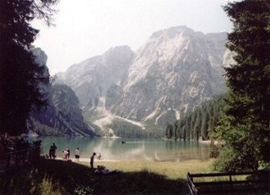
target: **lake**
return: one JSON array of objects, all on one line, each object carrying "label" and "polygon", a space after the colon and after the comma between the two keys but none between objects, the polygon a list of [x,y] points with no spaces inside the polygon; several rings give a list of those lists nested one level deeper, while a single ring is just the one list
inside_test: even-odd
[{"label": "lake", "polygon": [[74,158],[74,152],[77,147],[80,148],[81,158],[89,159],[93,152],[100,153],[102,155],[101,159],[111,161],[117,160],[128,161],[171,161],[175,162],[194,159],[199,160],[208,160],[209,158],[210,148],[209,144],[192,141],[176,141],[172,140],[152,139],[124,139],[125,143],[122,145],[122,139],[102,138],[80,138],[52,137],[33,137],[28,139],[29,141],[42,140],[42,147],[44,155],[49,153],[49,149],[52,144],[55,143],[57,147],[57,152],[56,150],[57,157],[62,157],[62,153],[68,146],[71,151],[71,158]]}]

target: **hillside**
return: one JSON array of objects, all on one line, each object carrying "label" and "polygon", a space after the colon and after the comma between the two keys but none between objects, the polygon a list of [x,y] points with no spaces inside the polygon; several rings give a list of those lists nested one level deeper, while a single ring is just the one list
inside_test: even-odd
[{"label": "hillside", "polygon": [[45,110],[45,108],[40,112],[32,112],[30,120],[28,122],[28,129],[33,132],[39,135],[44,135],[49,136],[53,135],[68,136],[94,136],[95,134],[91,127],[85,123],[84,118],[82,114],[82,110],[79,107],[79,101],[77,97],[73,91],[67,86],[63,85],[54,85],[51,89],[49,96],[49,104]]}]

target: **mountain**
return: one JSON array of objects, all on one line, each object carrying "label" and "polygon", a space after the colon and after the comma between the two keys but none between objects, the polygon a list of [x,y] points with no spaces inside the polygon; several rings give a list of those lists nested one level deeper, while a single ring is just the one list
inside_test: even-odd
[{"label": "mountain", "polygon": [[[82,111],[79,106],[79,101],[77,97],[72,89],[65,85],[50,85],[46,86],[38,86],[47,93],[48,103],[47,109],[42,109],[41,112],[32,112],[28,121],[28,128],[31,133],[35,133],[39,135],[50,135],[73,136],[94,136],[95,134],[93,130],[84,122],[84,118],[82,114]],[[45,65],[47,60],[47,55],[40,49],[38,48],[33,50],[33,52],[37,58],[36,57],[36,61],[41,65]],[[43,74],[49,74],[48,69]]]},{"label": "mountain", "polygon": [[102,105],[105,103],[101,98],[106,96],[107,92],[111,86],[122,86],[126,79],[127,73],[130,66],[133,61],[135,54],[128,46],[119,46],[121,47],[110,48],[107,52],[100,56],[96,56],[82,62],[78,64],[73,65],[63,74],[57,74],[57,83],[64,83],[71,87],[75,92],[79,99],[82,106],[88,106],[89,109],[95,109],[98,105]]},{"label": "mountain", "polygon": [[[226,88],[223,76],[223,66],[227,66],[230,56],[224,45],[227,37],[227,33],[218,33],[204,34],[200,32],[196,32],[186,27],[181,26],[167,29],[154,33],[141,49],[137,53],[137,55],[133,63],[130,67],[126,84],[123,88],[123,93],[117,98],[117,101],[110,106],[109,110],[116,115],[138,121],[150,121],[161,126],[168,122],[173,121],[188,110],[192,110],[203,102],[212,98],[224,92]],[[170,114],[169,121],[164,121],[164,116],[167,120]]]},{"label": "mountain", "polygon": [[[193,30],[184,26],[179,26],[155,32],[139,50],[135,54],[128,46],[121,46],[110,49],[103,55],[94,57],[72,66],[65,73],[57,74],[57,82],[66,84],[74,90],[80,101],[84,116],[93,124],[113,134],[120,129],[117,124],[126,124],[120,128],[122,129],[128,129],[132,126],[143,130],[152,125],[159,127],[165,126],[180,118],[183,113],[193,109],[204,102],[222,93],[226,90],[223,67],[228,66],[232,59],[232,55],[225,47],[227,37],[227,33],[218,33],[204,34]],[[127,127],[127,123],[131,126]]]}]

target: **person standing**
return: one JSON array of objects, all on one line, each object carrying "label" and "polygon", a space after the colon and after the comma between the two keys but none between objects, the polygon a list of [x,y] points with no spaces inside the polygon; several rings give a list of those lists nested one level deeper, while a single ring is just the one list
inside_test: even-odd
[{"label": "person standing", "polygon": [[52,156],[54,160],[56,157],[56,151],[57,147],[54,142],[53,145],[51,146],[52,152]]},{"label": "person standing", "polygon": [[67,153],[67,159],[71,158],[70,157],[70,151],[69,147],[66,149]]},{"label": "person standing", "polygon": [[49,153],[49,158],[52,159],[53,157],[53,148],[54,147],[50,146]]},{"label": "person standing", "polygon": [[90,164],[92,170],[94,167],[94,158],[96,154],[95,152],[94,152],[90,159]]},{"label": "person standing", "polygon": [[75,151],[75,159],[79,162],[80,155],[80,151],[78,147]]},{"label": "person standing", "polygon": [[63,159],[68,159],[68,154],[67,150],[64,150],[63,153]]},{"label": "person standing", "polygon": [[101,160],[101,153],[98,153],[97,158],[99,160]]}]

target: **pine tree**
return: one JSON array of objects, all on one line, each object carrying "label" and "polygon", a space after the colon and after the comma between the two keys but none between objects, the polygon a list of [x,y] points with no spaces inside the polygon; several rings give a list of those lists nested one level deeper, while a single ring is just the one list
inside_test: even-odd
[{"label": "pine tree", "polygon": [[199,109],[196,109],[195,114],[195,123],[193,127],[194,129],[194,135],[193,139],[196,140],[194,139],[198,140],[200,136],[201,122],[201,114]]},{"label": "pine tree", "polygon": [[174,129],[175,135],[174,136],[175,140],[179,137],[178,124],[178,123],[176,120],[174,124]]},{"label": "pine tree", "polygon": [[194,139],[195,137],[196,132],[195,129],[196,116],[197,116],[196,110],[194,110],[194,114],[191,115],[190,126],[189,124],[190,132],[190,139]]},{"label": "pine tree", "polygon": [[227,47],[235,54],[234,58],[235,62],[231,67],[225,69],[228,80],[228,86],[230,90],[230,95],[225,113],[226,114],[222,121],[222,125],[218,128],[220,137],[226,144],[222,151],[217,165],[223,170],[229,171],[242,170],[256,170],[261,162],[269,162],[270,158],[270,103],[269,99],[270,95],[270,7],[270,1],[262,0],[244,0],[240,2],[230,3],[224,8],[234,25],[233,32],[229,34]]},{"label": "pine tree", "polygon": [[209,115],[207,111],[208,110],[205,110],[202,115],[202,121],[201,128],[200,132],[201,130],[202,139],[205,140],[209,139],[208,132],[208,125],[207,121],[209,120]]},{"label": "pine tree", "polygon": [[39,85],[44,84],[46,85],[49,81],[48,75],[44,74],[46,70],[44,65],[38,65],[35,60],[35,57],[31,51],[31,45],[35,39],[36,35],[38,34],[38,30],[31,27],[30,23],[34,18],[43,19],[47,24],[51,24],[51,17],[53,10],[49,7],[57,2],[57,0],[1,0],[0,3],[0,80],[0,133],[8,132],[11,135],[18,135],[26,131],[26,121],[31,110],[35,109],[39,110],[42,106],[46,105],[46,94],[39,87]]}]

